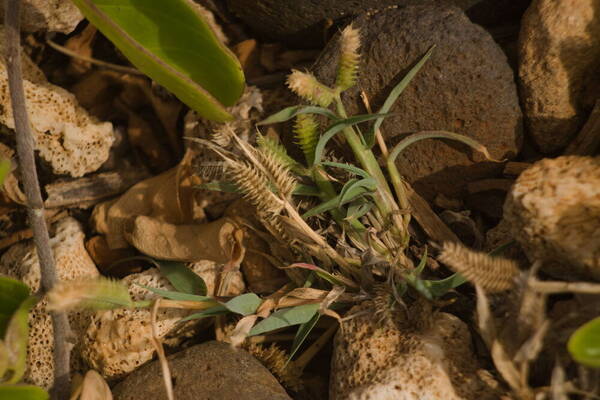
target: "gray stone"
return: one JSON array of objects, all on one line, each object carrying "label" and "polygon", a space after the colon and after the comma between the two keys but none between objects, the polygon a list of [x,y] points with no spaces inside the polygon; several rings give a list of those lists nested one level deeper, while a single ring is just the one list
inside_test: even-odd
[{"label": "gray stone", "polygon": [[[83,18],[82,14],[72,1],[60,0],[23,0],[21,8],[21,28],[25,31],[30,32],[34,32],[42,30],[56,32],[69,33],[73,31],[77,25]],[[4,0],[0,4],[0,15],[4,15]]]},{"label": "gray stone", "polygon": [[[426,130],[446,130],[466,135],[484,144],[495,159],[510,158],[518,153],[522,140],[522,116],[519,106],[514,76],[503,52],[484,29],[470,22],[461,10],[455,7],[428,5],[391,9],[372,14],[364,14],[352,23],[361,30],[362,44],[360,51],[362,56],[359,84],[345,93],[343,99],[349,114],[365,113],[359,90],[365,90],[375,111],[381,106],[391,90],[432,45],[437,45],[430,59],[407,87],[391,110],[394,115],[387,117],[381,128],[389,146],[411,133]],[[435,140],[426,140],[412,145],[398,157],[399,170],[421,195],[431,200],[440,192],[451,197],[458,197],[467,182],[489,177],[498,171],[501,165],[484,161],[483,157],[461,143]],[[312,69],[321,82],[332,85],[336,72],[338,55],[337,38],[333,38]]]},{"label": "gray stone", "polygon": [[335,22],[347,17],[355,16],[368,10],[381,9],[392,6],[400,6],[430,2],[441,4],[452,4],[467,9],[480,0],[228,0],[228,7],[239,17],[255,32],[265,39],[283,42],[289,45],[306,48],[322,46],[327,29]]},{"label": "gray stone", "polygon": [[564,147],[582,126],[600,91],[600,0],[534,0],[523,17],[519,42],[519,52],[520,64],[519,69],[521,94],[530,135],[543,153],[554,153]]},{"label": "gray stone", "polygon": [[[234,349],[228,344],[220,342],[213,341],[194,346],[168,357],[171,372],[174,385],[174,396],[179,400],[291,400],[285,390],[262,364],[246,351],[239,349]],[[156,400],[167,399],[159,362],[153,361],[130,374],[127,378],[116,386],[113,390],[114,400]]]}]

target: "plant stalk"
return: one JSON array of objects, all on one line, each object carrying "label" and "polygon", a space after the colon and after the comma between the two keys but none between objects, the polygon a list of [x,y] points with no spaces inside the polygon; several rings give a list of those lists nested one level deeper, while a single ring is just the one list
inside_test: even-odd
[{"label": "plant stalk", "polygon": [[[27,211],[41,270],[41,290],[46,293],[54,286],[58,279],[53,253],[50,245],[48,232],[44,215],[44,207],[35,164],[34,141],[27,112],[23,86],[20,47],[20,0],[5,0],[5,19],[6,63],[16,136],[16,144],[22,181],[27,200]],[[53,399],[64,399],[69,398],[70,386],[70,355],[71,345],[68,341],[70,330],[67,315],[63,312],[50,312],[53,326],[54,350],[54,384],[51,395]]]}]

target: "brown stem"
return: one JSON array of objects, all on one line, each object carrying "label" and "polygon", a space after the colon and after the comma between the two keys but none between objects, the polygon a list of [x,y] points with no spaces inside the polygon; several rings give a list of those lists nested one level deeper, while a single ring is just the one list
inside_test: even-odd
[{"label": "brown stem", "polygon": [[[43,203],[36,170],[34,154],[34,141],[29,122],[26,106],[22,77],[20,49],[20,0],[5,0],[5,23],[6,59],[10,93],[16,134],[17,151],[24,190],[27,198],[29,222],[32,230],[41,270],[41,289],[45,292],[51,289],[57,280],[57,275],[54,258],[49,241],[49,236],[44,217]],[[70,331],[67,317],[65,313],[51,312],[54,336],[54,386],[52,395],[53,399],[64,399],[69,397],[70,383],[70,345],[67,340]]]}]

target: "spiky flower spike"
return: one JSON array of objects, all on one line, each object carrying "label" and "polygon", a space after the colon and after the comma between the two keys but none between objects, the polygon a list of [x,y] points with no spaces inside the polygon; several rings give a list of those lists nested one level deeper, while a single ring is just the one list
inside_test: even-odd
[{"label": "spiky flower spike", "polygon": [[330,88],[320,83],[315,77],[310,74],[302,72],[294,69],[288,77],[287,84],[291,90],[304,99],[314,104],[324,107],[328,107],[334,99],[335,95],[334,91]]},{"label": "spiky flower spike", "polygon": [[296,121],[294,126],[294,130],[297,142],[303,151],[307,163],[310,168],[314,162],[315,149],[319,139],[318,124],[313,115],[307,114],[300,114],[296,116]]},{"label": "spiky flower spike", "polygon": [[358,48],[360,47],[360,37],[358,29],[356,29],[350,24],[342,31],[340,41],[340,58],[336,82],[336,86],[339,90],[343,91],[355,85],[357,80],[359,60]]},{"label": "spiky flower spike", "polygon": [[449,242],[445,242],[438,260],[447,265],[473,283],[480,286],[486,291],[490,293],[498,292],[511,289],[515,286],[515,280],[519,273],[519,269],[514,261],[500,257],[494,257],[482,252],[473,251],[458,243]]},{"label": "spiky flower spike", "polygon": [[133,306],[134,304],[129,294],[128,290],[121,282],[107,278],[101,277],[100,278],[70,281],[62,281],[55,285],[47,295],[48,303],[48,310],[65,311],[76,309],[84,309],[103,310]]}]

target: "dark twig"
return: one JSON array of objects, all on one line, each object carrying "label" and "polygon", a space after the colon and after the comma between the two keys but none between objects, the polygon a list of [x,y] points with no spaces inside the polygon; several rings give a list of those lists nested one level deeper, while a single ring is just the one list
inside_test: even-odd
[{"label": "dark twig", "polygon": [[[45,292],[52,288],[57,280],[57,275],[54,258],[49,241],[49,236],[44,216],[44,208],[36,170],[34,154],[34,142],[27,113],[22,78],[20,47],[20,0],[5,0],[5,27],[6,59],[10,93],[16,134],[17,151],[24,190],[27,198],[29,221],[32,229],[41,271],[41,289]],[[70,345],[67,340],[70,332],[68,319],[66,313],[51,313],[54,335],[54,386],[52,395],[53,399],[65,399],[69,397],[70,383]]]}]

